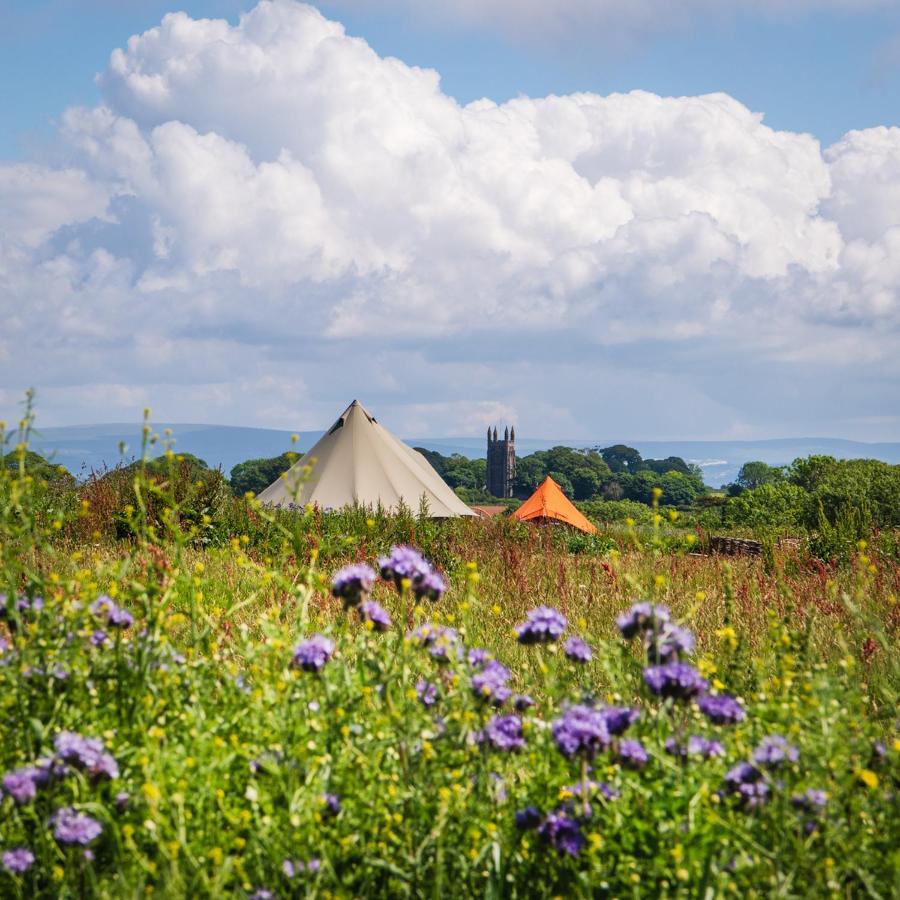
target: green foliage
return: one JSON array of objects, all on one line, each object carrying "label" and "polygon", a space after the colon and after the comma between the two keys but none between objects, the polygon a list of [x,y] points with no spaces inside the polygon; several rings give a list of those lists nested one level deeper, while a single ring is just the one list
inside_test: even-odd
[{"label": "green foliage", "polygon": [[273,458],[252,459],[238,464],[233,467],[230,474],[231,489],[235,496],[242,497],[248,492],[258,494],[276,481],[283,473],[287,472],[298,459],[298,454],[290,451]]},{"label": "green foliage", "polygon": [[728,501],[726,513],[726,522],[751,528],[763,528],[776,525],[789,529],[794,528],[803,522],[809,498],[807,492],[797,485],[786,482],[762,483],[754,488],[749,489]]},{"label": "green foliage", "polygon": [[729,486],[729,493],[736,495],[743,491],[770,484],[779,483],[785,479],[785,468],[772,466],[762,461],[752,461],[744,464],[741,468],[735,483]]},{"label": "green foliage", "polygon": [[18,471],[21,467],[36,479],[50,483],[67,487],[73,487],[76,481],[74,477],[65,467],[54,464],[30,449],[24,448],[9,450],[0,444],[0,465],[13,472]]},{"label": "green foliage", "polygon": [[640,468],[643,461],[640,452],[623,444],[618,444],[599,450],[600,455],[611,471],[615,473],[634,473]]}]

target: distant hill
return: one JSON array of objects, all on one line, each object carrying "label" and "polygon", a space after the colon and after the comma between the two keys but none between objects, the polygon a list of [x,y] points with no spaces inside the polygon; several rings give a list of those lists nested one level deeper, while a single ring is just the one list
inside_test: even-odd
[{"label": "distant hill", "polygon": [[[896,464],[900,463],[900,443],[869,443],[827,438],[803,438],[751,441],[633,441],[610,438],[596,441],[550,440],[517,438],[517,451],[520,456],[559,445],[577,447],[602,446],[621,442],[638,450],[644,458],[663,458],[677,456],[702,467],[707,484],[717,487],[734,480],[742,464],[750,460],[761,460],[772,465],[781,465],[812,454],[826,454],[841,458],[873,458]],[[292,432],[272,429],[229,426],[161,423],[153,427],[160,435],[165,427],[173,429],[176,450],[195,455],[228,474],[233,466],[247,459],[276,456],[292,448],[301,452],[309,449],[323,432],[300,432],[298,444],[291,445]],[[105,424],[41,429],[34,437],[32,449],[62,465],[79,477],[84,477],[91,471],[113,466],[122,459],[118,449],[120,441],[128,445],[124,460],[129,461],[140,454],[141,424]],[[485,457],[485,437],[448,437],[444,438],[405,438],[406,443],[448,455],[458,453],[471,458]]]}]

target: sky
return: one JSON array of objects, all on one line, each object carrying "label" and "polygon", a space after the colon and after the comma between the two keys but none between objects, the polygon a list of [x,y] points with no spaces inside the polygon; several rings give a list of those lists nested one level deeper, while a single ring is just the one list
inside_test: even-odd
[{"label": "sky", "polygon": [[313,430],[325,426],[356,396],[401,435],[477,435],[489,424],[514,423],[522,436],[593,440],[709,439],[817,436],[900,441],[900,2],[896,0],[435,0],[333,0],[327,3],[147,0],[0,0],[0,417],[16,420],[25,388],[37,389],[38,422],[46,426],[136,420],[147,405],[158,419]]}]

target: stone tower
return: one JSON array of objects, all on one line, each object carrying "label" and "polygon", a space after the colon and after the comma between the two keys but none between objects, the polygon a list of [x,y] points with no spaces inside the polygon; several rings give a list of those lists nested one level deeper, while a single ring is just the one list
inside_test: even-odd
[{"label": "stone tower", "polygon": [[503,438],[498,438],[497,428],[487,429],[487,491],[495,497],[507,498],[513,496],[516,460],[515,451],[515,430],[506,427]]}]

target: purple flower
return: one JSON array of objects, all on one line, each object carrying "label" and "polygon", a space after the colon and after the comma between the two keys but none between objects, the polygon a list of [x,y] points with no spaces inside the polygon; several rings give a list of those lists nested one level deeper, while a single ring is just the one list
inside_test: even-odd
[{"label": "purple flower", "polygon": [[293,665],[305,671],[319,673],[330,659],[336,646],[333,641],[321,634],[314,634],[313,636],[301,642],[294,648]]},{"label": "purple flower", "polygon": [[796,762],[800,756],[797,748],[789,743],[782,735],[769,735],[762,740],[753,754],[753,759],[757,764],[775,768],[786,762]]},{"label": "purple flower", "polygon": [[725,756],[725,750],[720,741],[708,739],[702,736],[693,735],[688,738],[687,751],[688,755],[701,756],[706,759]]},{"label": "purple flower", "polygon": [[130,612],[119,606],[109,597],[101,594],[89,607],[90,613],[96,617],[104,620],[109,627],[125,629],[133,626],[134,620]]},{"label": "purple flower", "polygon": [[742,721],[745,717],[744,709],[738,700],[727,694],[707,695],[700,698],[698,704],[701,711],[716,725],[733,724]]},{"label": "purple flower", "polygon": [[323,806],[323,815],[326,817],[336,817],[340,812],[342,807],[338,795],[331,793],[324,793],[321,798],[321,802]]},{"label": "purple flower", "polygon": [[649,758],[648,753],[640,741],[628,739],[620,742],[618,748],[618,758],[622,765],[628,768],[639,770],[645,766]]},{"label": "purple flower", "polygon": [[682,662],[671,662],[657,666],[651,666],[644,669],[644,679],[652,693],[661,696],[684,700],[690,699],[708,689],[708,683],[693,666]]},{"label": "purple flower", "polygon": [[358,607],[360,616],[363,621],[372,623],[374,630],[381,631],[386,631],[390,629],[392,625],[392,620],[386,610],[376,602],[371,600],[365,600]]},{"label": "purple flower", "polygon": [[763,774],[759,769],[747,762],[740,762],[725,775],[725,785],[726,793],[735,794],[744,807],[753,808],[761,806],[767,798],[769,791],[768,785],[764,781]]},{"label": "purple flower", "polygon": [[100,648],[107,642],[108,638],[107,633],[101,629],[95,629],[90,637],[90,643],[95,647]]},{"label": "purple flower", "polygon": [[72,732],[65,731],[59,733],[54,740],[54,746],[59,757],[63,760],[72,764],[88,773],[92,779],[96,780],[117,778],[119,774],[118,764],[112,755],[106,752],[103,744],[99,739],[87,738]]},{"label": "purple flower", "polygon": [[562,647],[567,658],[575,662],[584,663],[590,662],[592,655],[592,650],[589,644],[580,637],[576,636],[571,636]]},{"label": "purple flower", "polygon": [[821,811],[827,804],[828,796],[826,792],[818,789],[809,788],[802,794],[792,796],[791,801],[792,805],[807,812],[814,813]]},{"label": "purple flower", "polygon": [[522,694],[516,694],[513,699],[513,705],[516,711],[523,712],[535,705],[535,701],[530,695]]},{"label": "purple flower", "polygon": [[511,690],[506,686],[511,674],[507,668],[495,660],[491,660],[485,664],[484,668],[472,677],[471,686],[474,694],[478,699],[488,700],[495,705],[501,705],[511,696]]},{"label": "purple flower", "polygon": [[648,602],[640,602],[635,604],[626,612],[616,617],[616,623],[623,637],[630,640],[642,630],[656,630],[669,620],[670,615],[667,607],[663,605],[654,605]]},{"label": "purple flower", "polygon": [[376,577],[375,571],[368,565],[364,563],[347,565],[334,574],[332,585],[332,593],[334,597],[343,599],[345,607],[356,606],[370,594]]},{"label": "purple flower", "polygon": [[437,572],[431,571],[424,575],[413,583],[413,591],[417,602],[425,599],[435,602],[439,600],[447,590],[447,585],[445,580]]},{"label": "purple flower", "polygon": [[410,633],[409,639],[416,641],[423,647],[427,648],[432,657],[442,662],[449,660],[451,653],[461,655],[463,649],[460,643],[457,631],[451,628],[432,624],[423,624]]},{"label": "purple flower", "polygon": [[0,856],[0,860],[5,870],[11,874],[21,874],[27,871],[33,865],[35,858],[32,852],[28,848],[20,847],[5,852]]},{"label": "purple flower", "polygon": [[649,660],[655,663],[672,662],[692,652],[695,646],[695,638],[691,632],[673,623],[665,623],[660,628],[645,631],[645,644]]},{"label": "purple flower", "polygon": [[609,746],[610,735],[606,721],[601,712],[589,706],[576,705],[567,709],[560,718],[552,723],[552,733],[558,748],[567,758],[582,755],[591,758],[600,750]]},{"label": "purple flower", "polygon": [[50,821],[54,828],[54,837],[60,844],[74,844],[87,845],[99,836],[103,830],[101,824],[94,819],[69,807],[59,808]]},{"label": "purple flower", "polygon": [[4,791],[11,796],[17,805],[24,805],[36,797],[39,773],[36,768],[29,766],[10,772],[3,777],[2,784]]},{"label": "purple flower", "polygon": [[389,556],[380,558],[378,564],[382,577],[387,580],[393,580],[398,589],[401,589],[404,581],[408,581],[413,591],[417,601],[423,599],[438,600],[446,590],[446,583],[419,551],[407,546],[394,546]]},{"label": "purple flower", "polygon": [[518,829],[523,830],[530,830],[538,827],[541,823],[543,816],[539,809],[533,806],[528,806],[515,813],[515,824]]},{"label": "purple flower", "polygon": [[32,598],[25,596],[20,596],[16,602],[16,610],[23,616],[30,613],[38,614],[44,609],[44,599],[40,596],[36,596]]},{"label": "purple flower", "polygon": [[638,719],[640,715],[638,711],[627,707],[621,707],[609,706],[600,708],[600,714],[604,721],[609,734],[613,736],[618,736],[622,734]]},{"label": "purple flower", "polygon": [[483,648],[471,648],[468,652],[467,658],[470,666],[474,668],[479,668],[483,666],[491,660],[492,656],[489,651]]},{"label": "purple flower", "polygon": [[128,808],[130,801],[130,797],[129,793],[123,791],[117,793],[114,800],[116,808],[118,812],[123,812]]},{"label": "purple flower", "polygon": [[438,690],[436,685],[421,678],[416,685],[416,693],[419,700],[426,708],[436,704],[438,697]]},{"label": "purple flower", "polygon": [[566,854],[574,857],[579,854],[585,843],[579,822],[564,812],[555,812],[549,814],[539,826],[538,833],[541,839],[561,855]]},{"label": "purple flower", "polygon": [[483,739],[487,741],[493,749],[500,750],[506,752],[517,751],[525,747],[521,718],[515,715],[493,716],[486,725],[482,733]]},{"label": "purple flower", "polygon": [[525,622],[516,628],[518,642],[526,645],[531,644],[556,641],[564,632],[568,623],[566,617],[552,607],[540,606],[529,612]]},{"label": "purple flower", "polygon": [[254,893],[249,896],[249,900],[275,900],[275,894],[270,890],[263,888],[259,888]]}]

